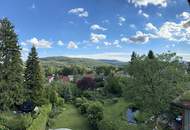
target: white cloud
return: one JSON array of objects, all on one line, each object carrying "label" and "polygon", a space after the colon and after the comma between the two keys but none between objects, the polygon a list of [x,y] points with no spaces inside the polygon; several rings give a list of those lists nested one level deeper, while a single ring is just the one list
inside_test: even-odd
[{"label": "white cloud", "polygon": [[119,40],[115,40],[113,43],[113,45],[119,45]]},{"label": "white cloud", "polygon": [[159,30],[151,23],[147,23],[145,26],[145,30],[150,31],[154,31],[155,32]]},{"label": "white cloud", "polygon": [[56,43],[60,46],[63,46],[64,45],[63,41],[60,40]]},{"label": "white cloud", "polygon": [[190,13],[188,12],[183,12],[179,15],[176,16],[179,17],[180,17],[184,19],[185,20],[186,20],[190,19]]},{"label": "white cloud", "polygon": [[181,21],[180,23],[170,22],[166,22],[162,25],[157,33],[157,35],[161,38],[162,38],[166,39],[170,41],[181,42],[190,42],[190,26],[188,26],[187,21]]},{"label": "white cloud", "polygon": [[26,41],[21,43],[22,45],[26,45],[30,44],[33,45],[38,48],[51,48],[52,42],[48,41],[44,39],[38,39],[34,37],[32,39],[26,40]]},{"label": "white cloud", "polygon": [[104,59],[113,60],[117,60],[125,62],[130,60],[131,54],[127,53],[117,52],[108,52],[110,53],[106,53],[92,54],[78,55],[65,55],[68,57],[83,58],[100,59]]},{"label": "white cloud", "polygon": [[190,54],[188,53],[177,53],[178,56],[183,57],[183,60],[188,61],[190,61]]},{"label": "white cloud", "polygon": [[100,49],[100,47],[98,46],[96,46],[96,49]]},{"label": "white cloud", "polygon": [[99,34],[91,33],[90,39],[93,43],[97,43],[101,41],[106,39],[106,35],[102,34]]},{"label": "white cloud", "polygon": [[140,31],[138,31],[135,33],[137,34],[128,38],[128,41],[132,43],[147,43],[150,39],[150,38],[154,37],[150,34],[146,34]]},{"label": "white cloud", "polygon": [[[182,42],[189,43],[190,41],[190,21],[186,20],[180,22],[179,23],[168,21],[164,23],[158,28],[157,29],[154,25],[150,23],[146,24],[146,28],[145,28],[148,32],[149,30],[149,34],[144,34],[144,35],[146,38],[145,37],[144,41],[148,41],[150,37],[151,38],[153,39],[157,38],[164,39],[175,42]],[[133,38],[137,38],[137,34],[136,37],[131,37]],[[138,33],[142,35],[144,33]],[[142,39],[144,38],[139,35],[141,38]]]},{"label": "white cloud", "polygon": [[121,42],[126,43],[128,42],[128,38],[124,37],[122,37],[121,40]]},{"label": "white cloud", "polygon": [[78,15],[76,16],[83,17],[88,17],[88,12],[83,9],[85,8],[76,8],[69,10],[68,13]]},{"label": "white cloud", "polygon": [[93,30],[99,30],[103,31],[108,30],[106,28],[99,26],[101,25],[93,24],[90,28]]},{"label": "white cloud", "polygon": [[77,44],[73,41],[69,41],[68,45],[67,46],[68,49],[74,49],[78,48]]},{"label": "white cloud", "polygon": [[109,46],[113,44],[110,42],[105,41],[104,44],[107,46]]},{"label": "white cloud", "polygon": [[146,12],[145,14],[141,9],[138,11],[138,14],[144,16],[145,18],[149,18],[149,16]]},{"label": "white cloud", "polygon": [[136,25],[134,24],[130,24],[129,26],[134,29],[136,29]]},{"label": "white cloud", "polygon": [[139,7],[144,6],[148,6],[150,4],[157,6],[166,7],[167,5],[168,0],[128,0],[129,3],[131,3],[135,4],[136,7],[141,6]]},{"label": "white cloud", "polygon": [[26,46],[27,45],[26,42],[21,42],[22,47],[23,46]]},{"label": "white cloud", "polygon": [[22,56],[22,59],[25,60],[26,60],[29,53],[29,49],[27,48],[22,48],[21,52]]},{"label": "white cloud", "polygon": [[124,25],[123,24],[126,20],[127,19],[121,16],[119,17],[118,18],[118,25],[120,26]]}]

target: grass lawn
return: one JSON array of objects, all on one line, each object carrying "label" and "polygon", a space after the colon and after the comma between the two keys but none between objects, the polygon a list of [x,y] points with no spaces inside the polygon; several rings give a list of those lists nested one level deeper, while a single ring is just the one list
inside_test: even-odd
[{"label": "grass lawn", "polygon": [[119,98],[117,103],[112,103],[105,101],[104,108],[104,118],[110,120],[111,120],[120,126],[120,129],[118,130],[137,130],[136,125],[129,125],[126,119],[124,119],[124,112],[126,111],[129,104],[125,102],[123,98]]},{"label": "grass lawn", "polygon": [[53,128],[69,128],[73,130],[90,130],[90,127],[89,129],[87,119],[80,114],[75,106],[74,106],[70,104],[65,104],[65,109],[63,109],[62,113],[55,118],[55,125],[54,123]]}]

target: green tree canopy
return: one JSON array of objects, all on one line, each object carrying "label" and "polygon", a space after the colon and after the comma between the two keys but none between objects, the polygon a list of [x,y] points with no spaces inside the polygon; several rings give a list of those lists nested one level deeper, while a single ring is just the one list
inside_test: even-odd
[{"label": "green tree canopy", "polygon": [[42,105],[44,102],[44,78],[42,72],[42,71],[39,60],[37,52],[35,47],[34,46],[31,48],[31,52],[29,54],[28,58],[26,62],[25,77],[25,84],[28,98],[32,100],[36,105]]},{"label": "green tree canopy", "polygon": [[14,105],[18,105],[22,103],[24,99],[23,94],[23,75],[22,77],[23,71],[23,65],[21,57],[21,53],[20,51],[21,49],[18,43],[17,36],[15,32],[14,31],[14,27],[11,23],[7,18],[3,18],[5,19],[0,20],[0,109],[3,110],[5,110],[14,107]]},{"label": "green tree canopy", "polygon": [[153,59],[147,58],[143,56],[135,60],[133,64],[129,64],[127,69],[130,75],[128,79],[127,86],[124,93],[127,98],[128,99],[136,103],[138,107],[156,116],[167,111],[172,100],[174,100],[183,91],[183,87],[185,83],[185,72],[184,68],[180,62],[179,57],[176,56],[175,53],[167,53],[159,55]]}]

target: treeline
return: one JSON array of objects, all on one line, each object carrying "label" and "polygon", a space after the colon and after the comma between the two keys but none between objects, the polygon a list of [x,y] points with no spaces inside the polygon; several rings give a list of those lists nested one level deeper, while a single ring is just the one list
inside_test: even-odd
[{"label": "treeline", "polygon": [[171,52],[160,54],[154,55],[153,51],[149,51],[148,55],[139,55],[133,52],[130,63],[125,67],[129,75],[126,81],[126,85],[124,88],[123,95],[127,100],[135,104],[133,105],[141,110],[141,112],[146,112],[146,116],[150,118],[152,115],[154,118],[155,124],[158,118],[165,116],[169,121],[169,114],[171,114],[171,102],[179,96],[183,94],[185,91],[190,90],[189,86],[190,80],[188,69],[188,65],[184,64],[181,57],[176,56],[176,54]]},{"label": "treeline", "polygon": [[37,105],[41,105],[45,103],[44,86],[44,80],[38,57],[36,50],[37,49],[33,46],[26,62],[26,66],[24,66],[24,65],[21,58],[21,48],[19,44],[18,45],[18,40],[17,35],[14,30],[14,26],[11,23],[7,18],[5,18],[0,20],[0,110],[5,110],[14,109],[16,108],[24,102],[28,100],[30,100],[36,104]]}]

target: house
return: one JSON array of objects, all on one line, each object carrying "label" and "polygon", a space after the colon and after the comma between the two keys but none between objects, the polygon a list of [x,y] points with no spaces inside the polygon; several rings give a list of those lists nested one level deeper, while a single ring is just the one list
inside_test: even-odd
[{"label": "house", "polygon": [[176,120],[175,122],[175,126],[176,126],[175,130],[190,130],[190,91],[187,92],[183,94],[183,95],[179,97],[171,103],[171,107],[174,107],[171,109],[175,109],[179,111],[178,114],[178,115],[175,120]]},{"label": "house", "polygon": [[68,75],[69,81],[72,82],[74,81],[74,76],[72,75]]},{"label": "house", "polygon": [[52,76],[48,76],[48,82],[51,83],[54,79],[55,78],[53,74]]}]

